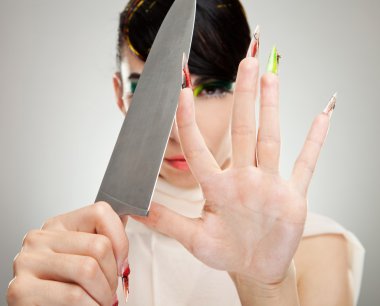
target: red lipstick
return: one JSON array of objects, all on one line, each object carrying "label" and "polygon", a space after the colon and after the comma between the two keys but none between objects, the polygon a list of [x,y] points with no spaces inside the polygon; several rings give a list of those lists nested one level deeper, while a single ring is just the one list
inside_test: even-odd
[{"label": "red lipstick", "polygon": [[190,169],[188,164],[184,156],[182,155],[177,155],[179,156],[174,156],[166,158],[165,159],[166,162],[171,166],[179,170],[185,171],[189,171]]}]

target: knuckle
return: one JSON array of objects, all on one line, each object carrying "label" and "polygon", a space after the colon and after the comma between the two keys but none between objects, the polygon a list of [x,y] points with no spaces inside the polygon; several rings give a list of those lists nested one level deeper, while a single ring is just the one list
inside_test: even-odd
[{"label": "knuckle", "polygon": [[10,282],[7,289],[6,296],[8,304],[10,305],[17,302],[22,296],[23,292],[25,292],[25,287],[26,285],[22,278],[18,277],[14,277]]},{"label": "knuckle", "polygon": [[277,146],[281,145],[281,140],[278,136],[272,135],[259,135],[258,140],[257,142],[262,144],[266,144],[279,145]]},{"label": "knuckle", "polygon": [[13,261],[13,268],[14,274],[15,274],[22,269],[22,268],[25,264],[26,260],[26,256],[25,256],[24,252],[19,252],[15,257]]},{"label": "knuckle", "polygon": [[42,233],[41,230],[31,230],[25,235],[23,239],[22,246],[33,246],[38,239],[40,239]]},{"label": "knuckle", "polygon": [[85,298],[85,293],[81,288],[77,286],[74,286],[68,290],[66,294],[66,300],[68,305],[80,305],[83,301]]},{"label": "knuckle", "polygon": [[82,278],[86,280],[95,278],[98,272],[99,267],[97,262],[94,258],[90,257],[85,257],[80,264],[79,269],[79,274]]},{"label": "knuckle", "polygon": [[98,202],[93,205],[95,212],[97,216],[102,217],[106,214],[114,213],[114,212],[111,206],[107,202],[101,201],[102,202]]},{"label": "knuckle", "polygon": [[41,228],[43,230],[44,230],[55,227],[59,222],[57,217],[50,217],[52,218],[48,218],[43,224]]},{"label": "knuckle", "polygon": [[110,239],[103,235],[96,235],[96,237],[93,242],[91,247],[96,257],[101,259],[105,258],[108,253],[111,249],[112,251],[112,245]]}]

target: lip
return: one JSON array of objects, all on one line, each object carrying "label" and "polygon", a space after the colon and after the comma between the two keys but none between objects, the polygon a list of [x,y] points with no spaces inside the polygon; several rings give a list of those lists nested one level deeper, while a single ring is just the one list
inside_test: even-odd
[{"label": "lip", "polygon": [[174,156],[163,159],[171,166],[179,170],[185,171],[189,171],[190,169],[188,164],[184,156],[182,155],[177,155],[179,156]]},{"label": "lip", "polygon": [[167,160],[171,160],[169,161],[174,160],[185,160],[185,159],[184,155],[175,155],[177,156],[173,156],[165,158]]}]

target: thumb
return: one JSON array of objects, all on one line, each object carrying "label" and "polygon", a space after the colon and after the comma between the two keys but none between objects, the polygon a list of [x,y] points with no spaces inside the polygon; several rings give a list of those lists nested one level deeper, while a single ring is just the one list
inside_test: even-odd
[{"label": "thumb", "polygon": [[133,216],[129,216],[139,222],[144,224],[153,229],[180,242],[186,248],[189,250],[192,250],[194,239],[198,232],[201,220],[198,218],[194,219],[183,216],[169,209],[164,206],[157,203],[152,202],[149,213],[147,217]]}]

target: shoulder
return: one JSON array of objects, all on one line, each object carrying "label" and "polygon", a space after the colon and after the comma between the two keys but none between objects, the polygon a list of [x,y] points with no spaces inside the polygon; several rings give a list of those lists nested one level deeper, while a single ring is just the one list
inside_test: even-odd
[{"label": "shoulder", "polygon": [[[349,253],[347,241],[343,235],[339,234],[323,234],[320,235],[305,237],[301,240],[300,244],[295,256],[295,260],[297,265],[297,272],[300,278],[312,272],[315,276],[315,273],[320,274],[321,272],[320,267],[329,267],[329,270],[337,270],[349,268]],[[328,271],[323,271],[323,274],[328,273]],[[335,264],[333,269],[331,264]]]},{"label": "shoulder", "polygon": [[297,279],[299,294],[302,305],[353,305],[353,296],[350,273],[350,257],[348,244],[346,238],[340,234],[323,234],[315,236],[307,237],[302,239],[295,257],[295,261],[297,272]]},{"label": "shoulder", "polygon": [[302,305],[352,305],[355,298],[352,281],[352,255],[351,242],[347,237],[348,232],[340,225],[332,219],[320,215],[310,214],[305,225],[305,232],[295,256],[295,261],[297,272],[297,280],[300,299]]}]

